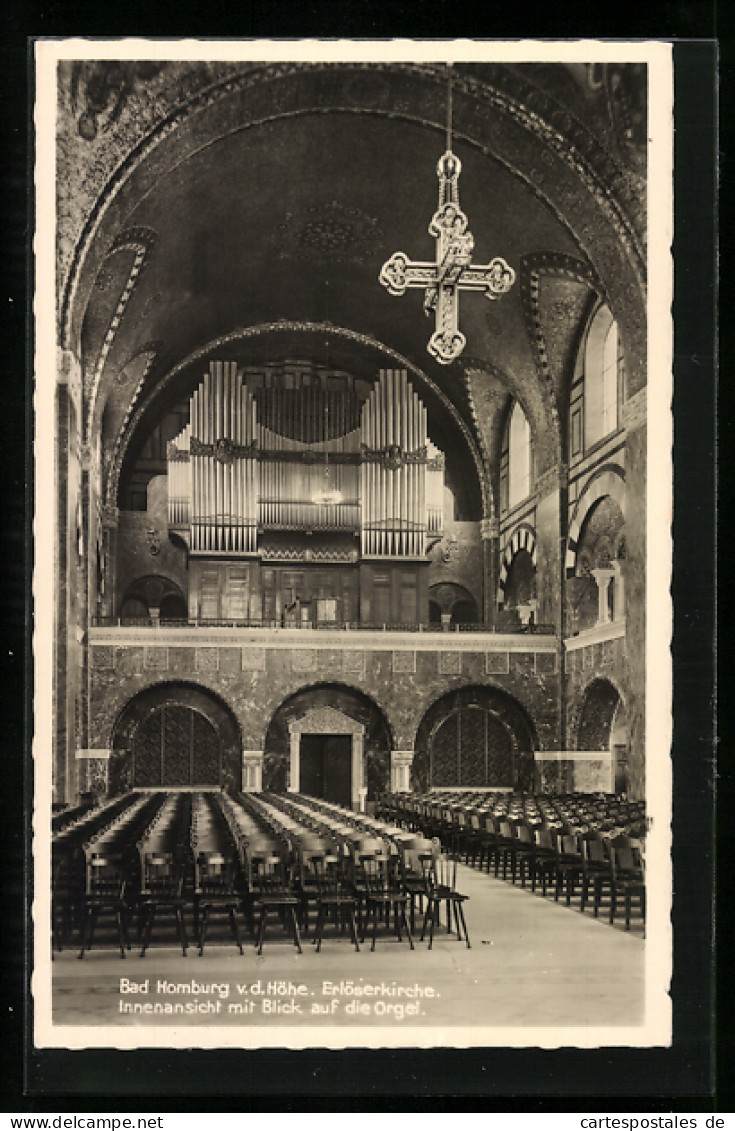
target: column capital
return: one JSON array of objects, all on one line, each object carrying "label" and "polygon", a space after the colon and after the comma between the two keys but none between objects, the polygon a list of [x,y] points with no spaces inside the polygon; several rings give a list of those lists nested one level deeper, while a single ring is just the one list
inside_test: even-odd
[{"label": "column capital", "polygon": [[100,510],[100,520],[101,524],[104,529],[117,529],[119,524],[120,512],[117,506],[110,504],[104,504]]},{"label": "column capital", "polygon": [[492,517],[490,518],[483,518],[480,523],[481,537],[484,539],[499,538],[499,524],[497,518]]}]

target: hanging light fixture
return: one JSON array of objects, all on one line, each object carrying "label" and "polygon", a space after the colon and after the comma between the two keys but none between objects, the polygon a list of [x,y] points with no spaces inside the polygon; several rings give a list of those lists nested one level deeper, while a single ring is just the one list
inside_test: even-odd
[{"label": "hanging light fixture", "polygon": [[425,290],[424,309],[426,314],[435,313],[435,331],[427,344],[428,353],[440,364],[449,364],[461,354],[467,341],[458,326],[459,291],[480,291],[491,301],[510,291],[516,274],[504,259],[497,257],[485,265],[471,266],[474,238],[468,230],[468,218],[459,206],[458,183],[462,163],[452,151],[452,71],[448,63],[448,88],[446,150],[438,162],[439,193],[438,206],[428,227],[429,234],[437,240],[435,262],[411,261],[404,252],[396,252],[384,263],[378,280],[393,295],[402,295],[409,287]]},{"label": "hanging light fixture", "polygon": [[329,455],[329,394],[327,389],[325,413],[325,432],[326,436],[325,447],[325,469],[322,487],[314,496],[314,502],[323,506],[333,506],[341,502],[341,493],[332,479],[330,474]]}]

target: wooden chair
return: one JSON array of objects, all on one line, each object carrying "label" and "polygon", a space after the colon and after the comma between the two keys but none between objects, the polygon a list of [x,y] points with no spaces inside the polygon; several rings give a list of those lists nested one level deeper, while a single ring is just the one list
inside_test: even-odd
[{"label": "wooden chair", "polygon": [[268,915],[275,911],[286,927],[290,921],[295,947],[302,953],[301,942],[297,918],[299,903],[298,897],[292,891],[285,859],[277,854],[256,858],[255,899],[260,911],[256,942],[258,955],[262,954],[267,926]]},{"label": "wooden chair", "polygon": [[593,913],[596,919],[599,914],[599,910],[602,899],[603,888],[607,883],[608,889],[612,893],[612,865],[604,843],[596,834],[589,834],[582,839],[582,877],[581,910],[585,909],[592,889]]},{"label": "wooden chair", "polygon": [[399,863],[402,889],[408,896],[410,915],[411,931],[415,934],[415,917],[417,904],[422,911],[425,894],[425,884],[421,862],[422,855],[433,854],[433,843],[425,838],[417,837],[402,847],[399,856]]},{"label": "wooden chair", "polygon": [[55,853],[52,862],[52,895],[51,912],[52,934],[52,959],[54,949],[61,952],[67,940],[81,922],[86,891],[86,862],[81,849]]},{"label": "wooden chair", "polygon": [[555,901],[558,901],[562,888],[565,888],[566,897],[564,898],[568,907],[575,892],[576,882],[581,878],[583,863],[577,835],[565,832],[557,841],[557,853],[555,869],[556,876],[555,891]]},{"label": "wooden chair", "polygon": [[407,915],[408,894],[400,888],[391,860],[372,855],[362,855],[360,861],[365,883],[365,899],[366,913],[363,919],[360,942],[364,942],[367,928],[372,921],[372,936],[371,951],[375,950],[376,937],[379,922],[384,920],[388,926],[393,915],[394,927],[398,941],[402,941],[401,924],[404,928],[412,951],[414,946]]},{"label": "wooden chair", "polygon": [[317,910],[315,936],[316,952],[320,953],[324,923],[331,918],[338,926],[344,924],[345,920],[349,922],[352,940],[356,949],[359,953],[359,945],[356,918],[356,901],[353,895],[348,891],[343,859],[335,855],[326,855],[314,858],[313,862],[317,888]]},{"label": "wooden chair", "polygon": [[517,872],[520,876],[522,888],[525,888],[526,879],[531,879],[533,862],[535,855],[535,843],[533,831],[528,824],[516,824],[514,828],[514,838],[515,842],[511,847],[512,881],[515,885]]},{"label": "wooden chair", "polygon": [[429,949],[432,949],[435,925],[440,924],[442,903],[446,904],[447,916],[447,929],[451,932],[451,922],[453,914],[456,927],[458,940],[462,941],[462,931],[468,949],[470,944],[463,907],[468,897],[458,892],[456,886],[457,859],[443,854],[439,856],[422,856],[421,860],[423,871],[427,904],[421,936],[422,942],[429,924]]},{"label": "wooden chair", "polygon": [[645,921],[645,880],[642,862],[634,854],[633,848],[626,844],[621,845],[614,843],[610,846],[611,866],[611,902],[609,918],[610,924],[614,922],[619,897],[622,896],[625,902],[625,929],[630,930],[632,903],[633,896],[638,896],[641,918]]},{"label": "wooden chair", "polygon": [[195,859],[194,917],[196,937],[199,949],[199,957],[203,954],[210,914],[224,913],[228,915],[231,933],[240,953],[244,954],[240,938],[237,919],[240,898],[236,883],[237,868],[235,858],[218,852],[200,852]]},{"label": "wooden chair", "polygon": [[177,937],[182,949],[182,956],[186,956],[188,944],[184,915],[185,902],[183,893],[184,873],[182,862],[175,853],[149,853],[145,852],[142,861],[142,883],[139,900],[139,937],[141,941],[140,957],[143,958],[150,944],[156,914],[162,909],[173,912],[177,931]]},{"label": "wooden chair", "polygon": [[546,895],[549,878],[555,878],[556,874],[557,857],[554,836],[551,830],[538,827],[535,831],[535,840],[534,853],[531,866],[531,891],[535,892],[538,880],[541,879],[543,896]]},{"label": "wooden chair", "polygon": [[125,959],[125,951],[130,948],[128,933],[128,920],[130,909],[126,901],[126,875],[122,859],[119,855],[92,852],[88,857],[86,890],[83,900],[81,934],[81,947],[78,958],[82,959],[86,950],[91,948],[98,917],[102,914],[109,913],[115,916],[117,924],[120,956]]}]

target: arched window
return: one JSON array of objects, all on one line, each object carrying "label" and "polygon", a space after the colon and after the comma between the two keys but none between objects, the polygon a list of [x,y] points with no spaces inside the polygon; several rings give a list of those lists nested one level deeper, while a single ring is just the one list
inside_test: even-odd
[{"label": "arched window", "polygon": [[530,425],[519,403],[514,401],[506,428],[501,459],[501,509],[511,509],[521,502],[530,494],[533,475],[533,467]]},{"label": "arched window", "polygon": [[619,381],[621,362],[618,329],[608,306],[602,305],[596,311],[590,323],[585,345],[584,364],[584,444],[586,450],[618,428],[618,417]]}]

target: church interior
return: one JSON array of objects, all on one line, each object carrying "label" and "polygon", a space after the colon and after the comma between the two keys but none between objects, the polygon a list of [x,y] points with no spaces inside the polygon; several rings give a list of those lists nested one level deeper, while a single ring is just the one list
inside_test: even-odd
[{"label": "church interior", "polygon": [[[135,891],[146,973],[171,972],[181,942],[180,917],[204,952],[196,976],[259,942],[270,972],[292,975],[301,956],[310,969],[356,977],[373,929],[403,922],[417,951],[379,938],[370,970],[441,984],[444,1004],[433,1020],[507,1024],[638,1024],[643,1016],[646,798],[646,65],[637,63],[341,63],[68,60],[57,74],[57,324],[53,762],[54,972],[62,1015],[102,1023],[83,981],[93,969],[114,981],[127,946],[112,917],[85,954],[85,930],[95,931],[94,854],[135,848],[143,862]],[[346,918],[316,953],[303,861],[316,848],[365,866],[364,891],[340,880]],[[261,844],[292,871],[280,876],[282,902],[263,942],[259,915],[271,907],[251,868]],[[154,923],[146,860],[174,858],[186,846],[184,877]],[[212,899],[211,941],[203,944],[199,862],[210,850],[227,858],[221,883],[238,897]],[[374,848],[381,869],[397,859],[390,906],[370,896]],[[453,891],[451,932],[431,892]],[[335,876],[316,865],[314,907]]]}]

